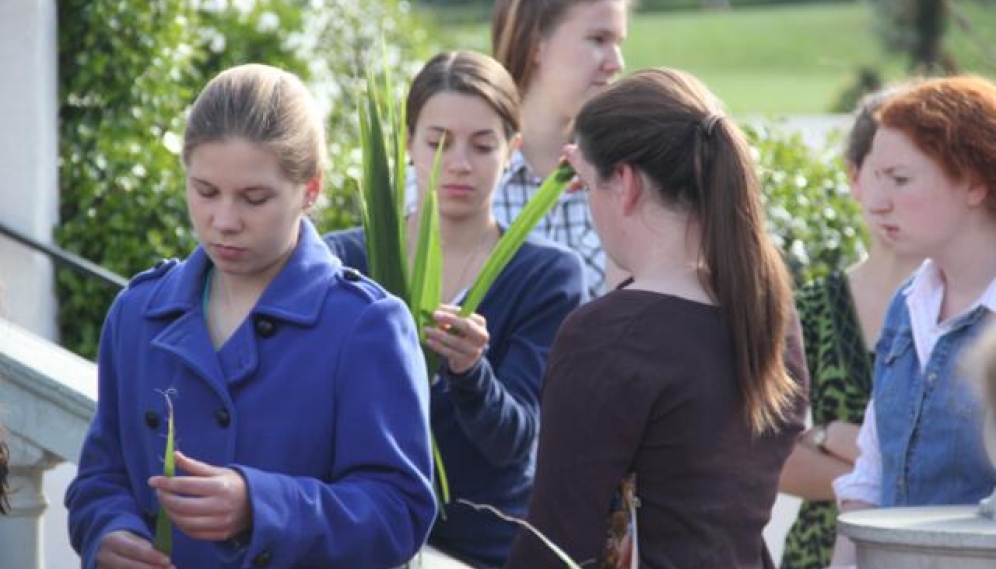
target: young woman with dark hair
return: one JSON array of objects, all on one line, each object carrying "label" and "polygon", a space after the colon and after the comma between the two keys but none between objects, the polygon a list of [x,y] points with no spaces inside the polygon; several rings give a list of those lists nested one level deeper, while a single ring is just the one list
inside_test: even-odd
[{"label": "young woman with dark hair", "polygon": [[[606,541],[606,517],[617,488],[624,479],[635,473],[637,558],[632,562],[640,567],[758,567],[767,560],[762,534],[776,496],[779,471],[804,423],[806,377],[788,272],[766,232],[760,189],[746,139],[699,80],[676,70],[643,70],[612,85],[581,107],[575,126],[577,144],[566,152],[586,187],[593,217],[607,254],[633,278],[622,287],[573,312],[559,332],[545,376],[537,473],[528,519],[579,563],[599,561]],[[559,567],[557,561],[536,538],[521,532],[508,567],[530,569]]]},{"label": "young woman with dark hair", "polygon": [[[436,155],[440,154],[438,198],[443,303],[434,314],[435,323],[425,330],[428,348],[442,356],[444,362],[431,387],[431,425],[446,470],[452,499],[434,524],[428,543],[477,567],[500,567],[507,557],[517,527],[489,513],[476,510],[459,500],[494,506],[511,515],[523,516],[532,484],[539,419],[539,384],[554,335],[565,317],[586,298],[581,261],[574,252],[540,237],[529,237],[490,287],[476,313],[462,318],[458,307],[505,229],[493,216],[491,197],[519,130],[519,95],[508,72],[491,57],[473,52],[440,53],[424,65],[412,82],[406,105],[408,151],[414,166],[420,196],[425,195]],[[366,267],[366,236],[360,228],[327,234],[326,242],[344,262],[363,271]],[[407,218],[408,243],[415,243],[419,231],[420,209]]]},{"label": "young woman with dark hair", "polygon": [[[810,405],[814,426],[801,436],[781,475],[780,491],[804,498],[795,523],[787,535],[781,563],[782,569],[821,569],[829,563],[833,549],[837,511],[834,501],[832,480],[851,471],[858,454],[857,437],[871,393],[874,350],[889,302],[899,285],[908,278],[922,261],[922,257],[898,252],[875,231],[870,231],[866,255],[852,266],[804,284],[796,294],[810,378]],[[902,92],[904,84],[866,95],[858,104],[853,125],[846,140],[844,159],[853,197],[861,207],[867,222],[870,214],[863,187],[870,182],[871,170],[864,167],[878,126],[874,113],[890,98]]]},{"label": "young woman with dark hair", "polygon": [[[492,20],[492,51],[495,58],[509,71],[522,97],[522,118],[521,145],[515,150],[494,194],[494,216],[506,226],[516,217],[545,177],[553,171],[561,158],[563,147],[569,140],[571,123],[583,103],[610,83],[623,68],[622,44],[627,35],[629,0],[496,0]],[[583,194],[565,193],[537,227],[535,232],[578,251],[585,263],[585,276],[592,296],[602,293],[622,278],[602,249]]]}]

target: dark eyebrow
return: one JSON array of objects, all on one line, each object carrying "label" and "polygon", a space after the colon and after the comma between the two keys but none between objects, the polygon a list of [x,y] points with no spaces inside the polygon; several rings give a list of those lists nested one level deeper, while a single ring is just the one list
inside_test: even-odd
[{"label": "dark eyebrow", "polygon": [[[260,191],[273,191],[273,188],[267,185],[253,185],[237,189],[239,191],[243,192]],[[189,176],[190,180],[198,184],[214,190],[219,189],[213,184],[205,180],[193,176]]]},{"label": "dark eyebrow", "polygon": [[596,25],[588,29],[588,33],[591,34],[609,35],[615,37],[625,37],[620,35],[616,31],[609,27],[601,25]]},{"label": "dark eyebrow", "polygon": [[200,179],[193,176],[188,176],[190,180],[200,185],[206,186],[212,189],[217,189],[214,185],[209,182],[205,180]]},{"label": "dark eyebrow", "polygon": [[[482,129],[471,133],[471,137],[477,137],[487,135],[493,135],[497,137],[498,133],[492,129]],[[427,129],[441,134],[448,134],[449,130],[442,127],[434,126],[429,126]]]},{"label": "dark eyebrow", "polygon": [[252,186],[248,186],[240,189],[239,191],[247,192],[254,191],[273,191],[273,188],[267,185],[254,185]]}]

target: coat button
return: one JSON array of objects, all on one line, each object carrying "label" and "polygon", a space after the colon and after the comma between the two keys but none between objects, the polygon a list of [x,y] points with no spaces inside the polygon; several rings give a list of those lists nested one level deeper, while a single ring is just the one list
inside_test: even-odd
[{"label": "coat button", "polygon": [[253,560],[253,566],[260,569],[264,568],[270,565],[272,558],[272,554],[268,551],[264,551],[256,556]]},{"label": "coat button", "polygon": [[260,316],[256,318],[254,322],[256,333],[263,338],[269,338],[273,336],[276,330],[276,327],[273,321],[269,318]]},{"label": "coat button", "polygon": [[153,411],[149,410],[144,413],[144,424],[151,429],[158,429],[159,425],[159,417],[157,413]]},{"label": "coat button", "polygon": [[360,281],[362,277],[360,273],[356,269],[349,267],[343,268],[344,278],[347,280],[353,282]]},{"label": "coat button", "polygon": [[215,417],[217,422],[220,427],[227,428],[230,424],[231,419],[230,414],[226,409],[222,408],[223,409],[218,409],[215,413]]}]

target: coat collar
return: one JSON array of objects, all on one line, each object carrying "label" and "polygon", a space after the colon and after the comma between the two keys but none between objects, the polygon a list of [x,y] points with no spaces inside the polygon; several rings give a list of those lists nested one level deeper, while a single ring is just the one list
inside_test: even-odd
[{"label": "coat collar", "polygon": [[[302,325],[311,325],[317,322],[333,275],[341,269],[341,263],[328,249],[309,220],[301,219],[298,245],[286,264],[267,287],[252,311],[252,315],[263,315]],[[188,259],[164,277],[150,295],[142,314],[148,318],[157,318],[178,313],[188,313],[198,310],[202,297],[204,276],[211,261],[202,247],[198,246]]]}]

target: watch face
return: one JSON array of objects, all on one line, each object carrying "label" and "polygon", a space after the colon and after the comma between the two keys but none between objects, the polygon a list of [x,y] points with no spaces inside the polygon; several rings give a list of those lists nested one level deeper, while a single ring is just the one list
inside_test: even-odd
[{"label": "watch face", "polygon": [[813,437],[813,441],[816,447],[822,449],[826,441],[827,437],[827,430],[825,426],[817,429],[814,433]]}]

